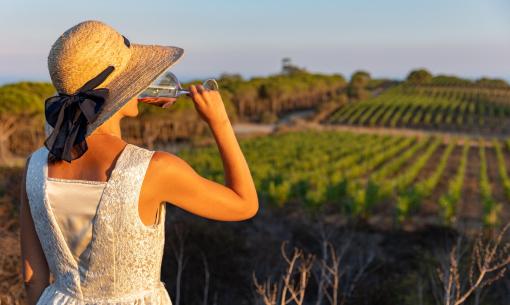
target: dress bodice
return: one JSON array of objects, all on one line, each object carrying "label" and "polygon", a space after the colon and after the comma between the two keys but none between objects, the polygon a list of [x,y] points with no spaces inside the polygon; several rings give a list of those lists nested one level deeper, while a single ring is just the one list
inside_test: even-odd
[{"label": "dress bodice", "polygon": [[44,145],[32,154],[28,166],[26,185],[30,208],[36,231],[49,266],[55,280],[41,295],[38,304],[73,304],[77,305],[94,304],[172,304],[168,294],[160,279],[160,274],[164,242],[164,228],[165,206],[161,206],[157,224],[148,227],[139,219],[138,208],[139,193],[150,161],[154,152],[128,143],[119,156],[108,181],[104,183],[104,188],[89,188],[91,198],[100,191],[101,195],[92,222],[90,242],[81,254],[80,259],[76,258],[66,239],[65,229],[59,225],[59,213],[53,210],[50,201],[52,194],[51,180],[59,178],[48,178],[47,150]]}]

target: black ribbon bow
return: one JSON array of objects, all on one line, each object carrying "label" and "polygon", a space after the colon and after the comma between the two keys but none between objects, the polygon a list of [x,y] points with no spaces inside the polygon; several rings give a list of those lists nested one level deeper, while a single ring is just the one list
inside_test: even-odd
[{"label": "black ribbon bow", "polygon": [[103,108],[109,96],[109,90],[106,88],[93,89],[104,81],[114,70],[114,66],[109,66],[98,75],[89,81],[74,94],[69,95],[61,93],[57,96],[49,97],[45,102],[45,116],[48,123],[54,128],[49,137],[45,140],[44,144],[52,154],[61,159],[69,162],[80,157],[86,152],[88,148],[85,138],[88,125],[96,120],[100,112]]}]

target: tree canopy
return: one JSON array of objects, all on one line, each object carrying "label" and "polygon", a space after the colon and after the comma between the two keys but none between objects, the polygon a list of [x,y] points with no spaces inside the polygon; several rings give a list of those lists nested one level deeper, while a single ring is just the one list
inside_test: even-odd
[{"label": "tree canopy", "polygon": [[417,69],[410,72],[406,78],[407,82],[411,83],[412,84],[426,84],[428,83],[432,80],[433,76],[429,71],[423,68],[419,69]]},{"label": "tree canopy", "polygon": [[0,114],[10,113],[11,114],[29,114],[39,112],[43,112],[45,99],[55,94],[55,89],[50,83],[40,82],[21,82],[13,84],[8,84],[0,87]]}]

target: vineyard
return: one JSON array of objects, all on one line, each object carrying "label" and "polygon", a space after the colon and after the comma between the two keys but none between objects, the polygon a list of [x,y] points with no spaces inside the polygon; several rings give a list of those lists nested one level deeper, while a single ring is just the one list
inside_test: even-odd
[{"label": "vineyard", "polygon": [[[466,236],[465,244],[471,243],[471,233],[492,232],[510,221],[510,85],[496,79],[465,80],[455,77],[426,75],[423,71],[412,72],[405,82],[373,79],[364,71],[356,72],[348,83],[339,75],[310,74],[299,72],[247,80],[235,75],[225,75],[220,79],[226,109],[233,122],[246,122],[263,127],[276,126],[270,133],[237,138],[250,169],[259,198],[260,212],[247,222],[207,221],[170,204],[165,225],[165,250],[161,275],[173,298],[181,287],[195,287],[211,275],[210,291],[218,304],[239,304],[238,300],[253,299],[252,276],[281,268],[276,250],[281,240],[289,240],[319,258],[321,263],[338,260],[341,273],[338,281],[353,291],[346,304],[441,304],[434,294],[442,289],[440,271],[450,266],[453,251],[442,254],[446,245],[460,245],[460,236]],[[201,175],[225,185],[223,163],[218,148],[206,126],[190,103],[180,103],[166,113],[152,106],[140,105],[140,117],[126,119],[122,126],[124,141],[157,151],[155,144],[163,143],[161,150],[171,147]],[[0,87],[0,165],[11,155],[24,157],[42,144],[42,100],[54,89],[47,83],[19,83]],[[18,217],[23,168],[15,164],[0,166],[0,239],[0,255],[0,305],[23,299]],[[507,275],[486,286],[484,304],[508,304],[510,282]],[[180,291],[181,304],[205,304],[194,288]],[[313,112],[312,118],[281,119],[295,110]],[[307,291],[310,295],[324,287],[319,277],[313,276]],[[333,247],[341,251],[337,257],[328,253],[328,237]],[[184,273],[174,272],[183,268],[181,257],[191,257]],[[474,269],[466,267],[463,281],[468,282]],[[465,247],[454,253],[468,253]],[[15,124],[24,119],[23,128]]]},{"label": "vineyard", "polygon": [[375,97],[359,102],[350,103],[342,107],[327,119],[326,123],[380,127],[431,129],[439,130],[489,133],[510,134],[510,90],[503,88],[490,88],[472,85],[468,86],[413,86],[404,84],[392,88]]},{"label": "vineyard", "polygon": [[[502,219],[507,219],[510,211],[510,179],[507,170],[510,159],[510,141],[495,140],[491,141],[468,141],[460,138],[449,142],[437,137],[412,137],[359,134],[331,131],[323,132],[301,131],[260,138],[241,140],[240,144],[249,164],[261,200],[270,202],[274,207],[281,207],[292,202],[313,210],[319,207],[332,207],[339,213],[350,218],[374,219],[386,216],[394,222],[401,223],[411,219],[428,221],[450,225],[469,221],[490,226],[500,224]],[[190,163],[200,174],[219,182],[224,183],[221,158],[215,146],[182,151],[178,154]]]}]

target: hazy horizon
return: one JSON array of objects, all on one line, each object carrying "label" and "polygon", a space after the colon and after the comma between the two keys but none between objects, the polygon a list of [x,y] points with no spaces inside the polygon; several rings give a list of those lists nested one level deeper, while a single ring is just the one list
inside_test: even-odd
[{"label": "hazy horizon", "polygon": [[[21,82],[25,81],[34,82],[51,82],[50,77],[43,78],[9,77],[5,77],[0,76],[0,86],[8,84]],[[476,80],[485,77],[501,79],[507,81],[510,85],[510,76],[506,77],[498,76],[483,75],[475,76],[469,76],[454,74],[434,73],[433,72],[434,76],[439,75],[443,75],[454,76],[475,81]],[[178,76],[179,80],[183,83],[198,80],[204,80],[210,78],[215,78],[219,77],[222,73],[213,75],[193,76],[188,76],[180,74]],[[223,73],[231,73],[240,74],[244,79],[248,79],[256,77],[266,77],[280,72],[278,69],[270,73],[258,75],[245,75],[231,71]],[[401,76],[395,77],[380,75],[375,75],[371,73],[371,77],[377,79],[389,79],[393,80],[402,81],[406,78],[407,74]],[[348,80],[353,72],[360,70],[367,71],[362,69],[353,70],[351,73],[332,72],[314,71],[308,71],[312,73],[335,74],[340,74]],[[416,69],[423,68],[428,69],[425,67],[416,67]]]},{"label": "hazy horizon", "polygon": [[143,5],[135,1],[113,1],[103,2],[96,0],[81,3],[60,1],[6,0],[0,13],[0,33],[4,38],[0,52],[0,84],[24,80],[49,81],[46,63],[47,55],[52,44],[63,31],[79,22],[90,19],[101,20],[112,26],[135,43],[176,45],[185,49],[185,56],[172,69],[181,80],[199,79],[227,73],[237,73],[246,78],[269,75],[279,72],[282,57],[290,57],[295,64],[317,73],[338,73],[347,78],[356,70],[366,70],[376,78],[402,79],[413,69],[424,67],[434,74],[454,75],[472,79],[483,77],[510,79],[510,62],[506,59],[510,51],[510,4],[503,0],[433,0],[423,3],[395,0],[375,3],[367,0],[349,1],[318,0],[313,2],[283,0],[278,2],[266,0],[255,2],[238,2],[223,0],[173,4],[162,0],[145,1]]}]

